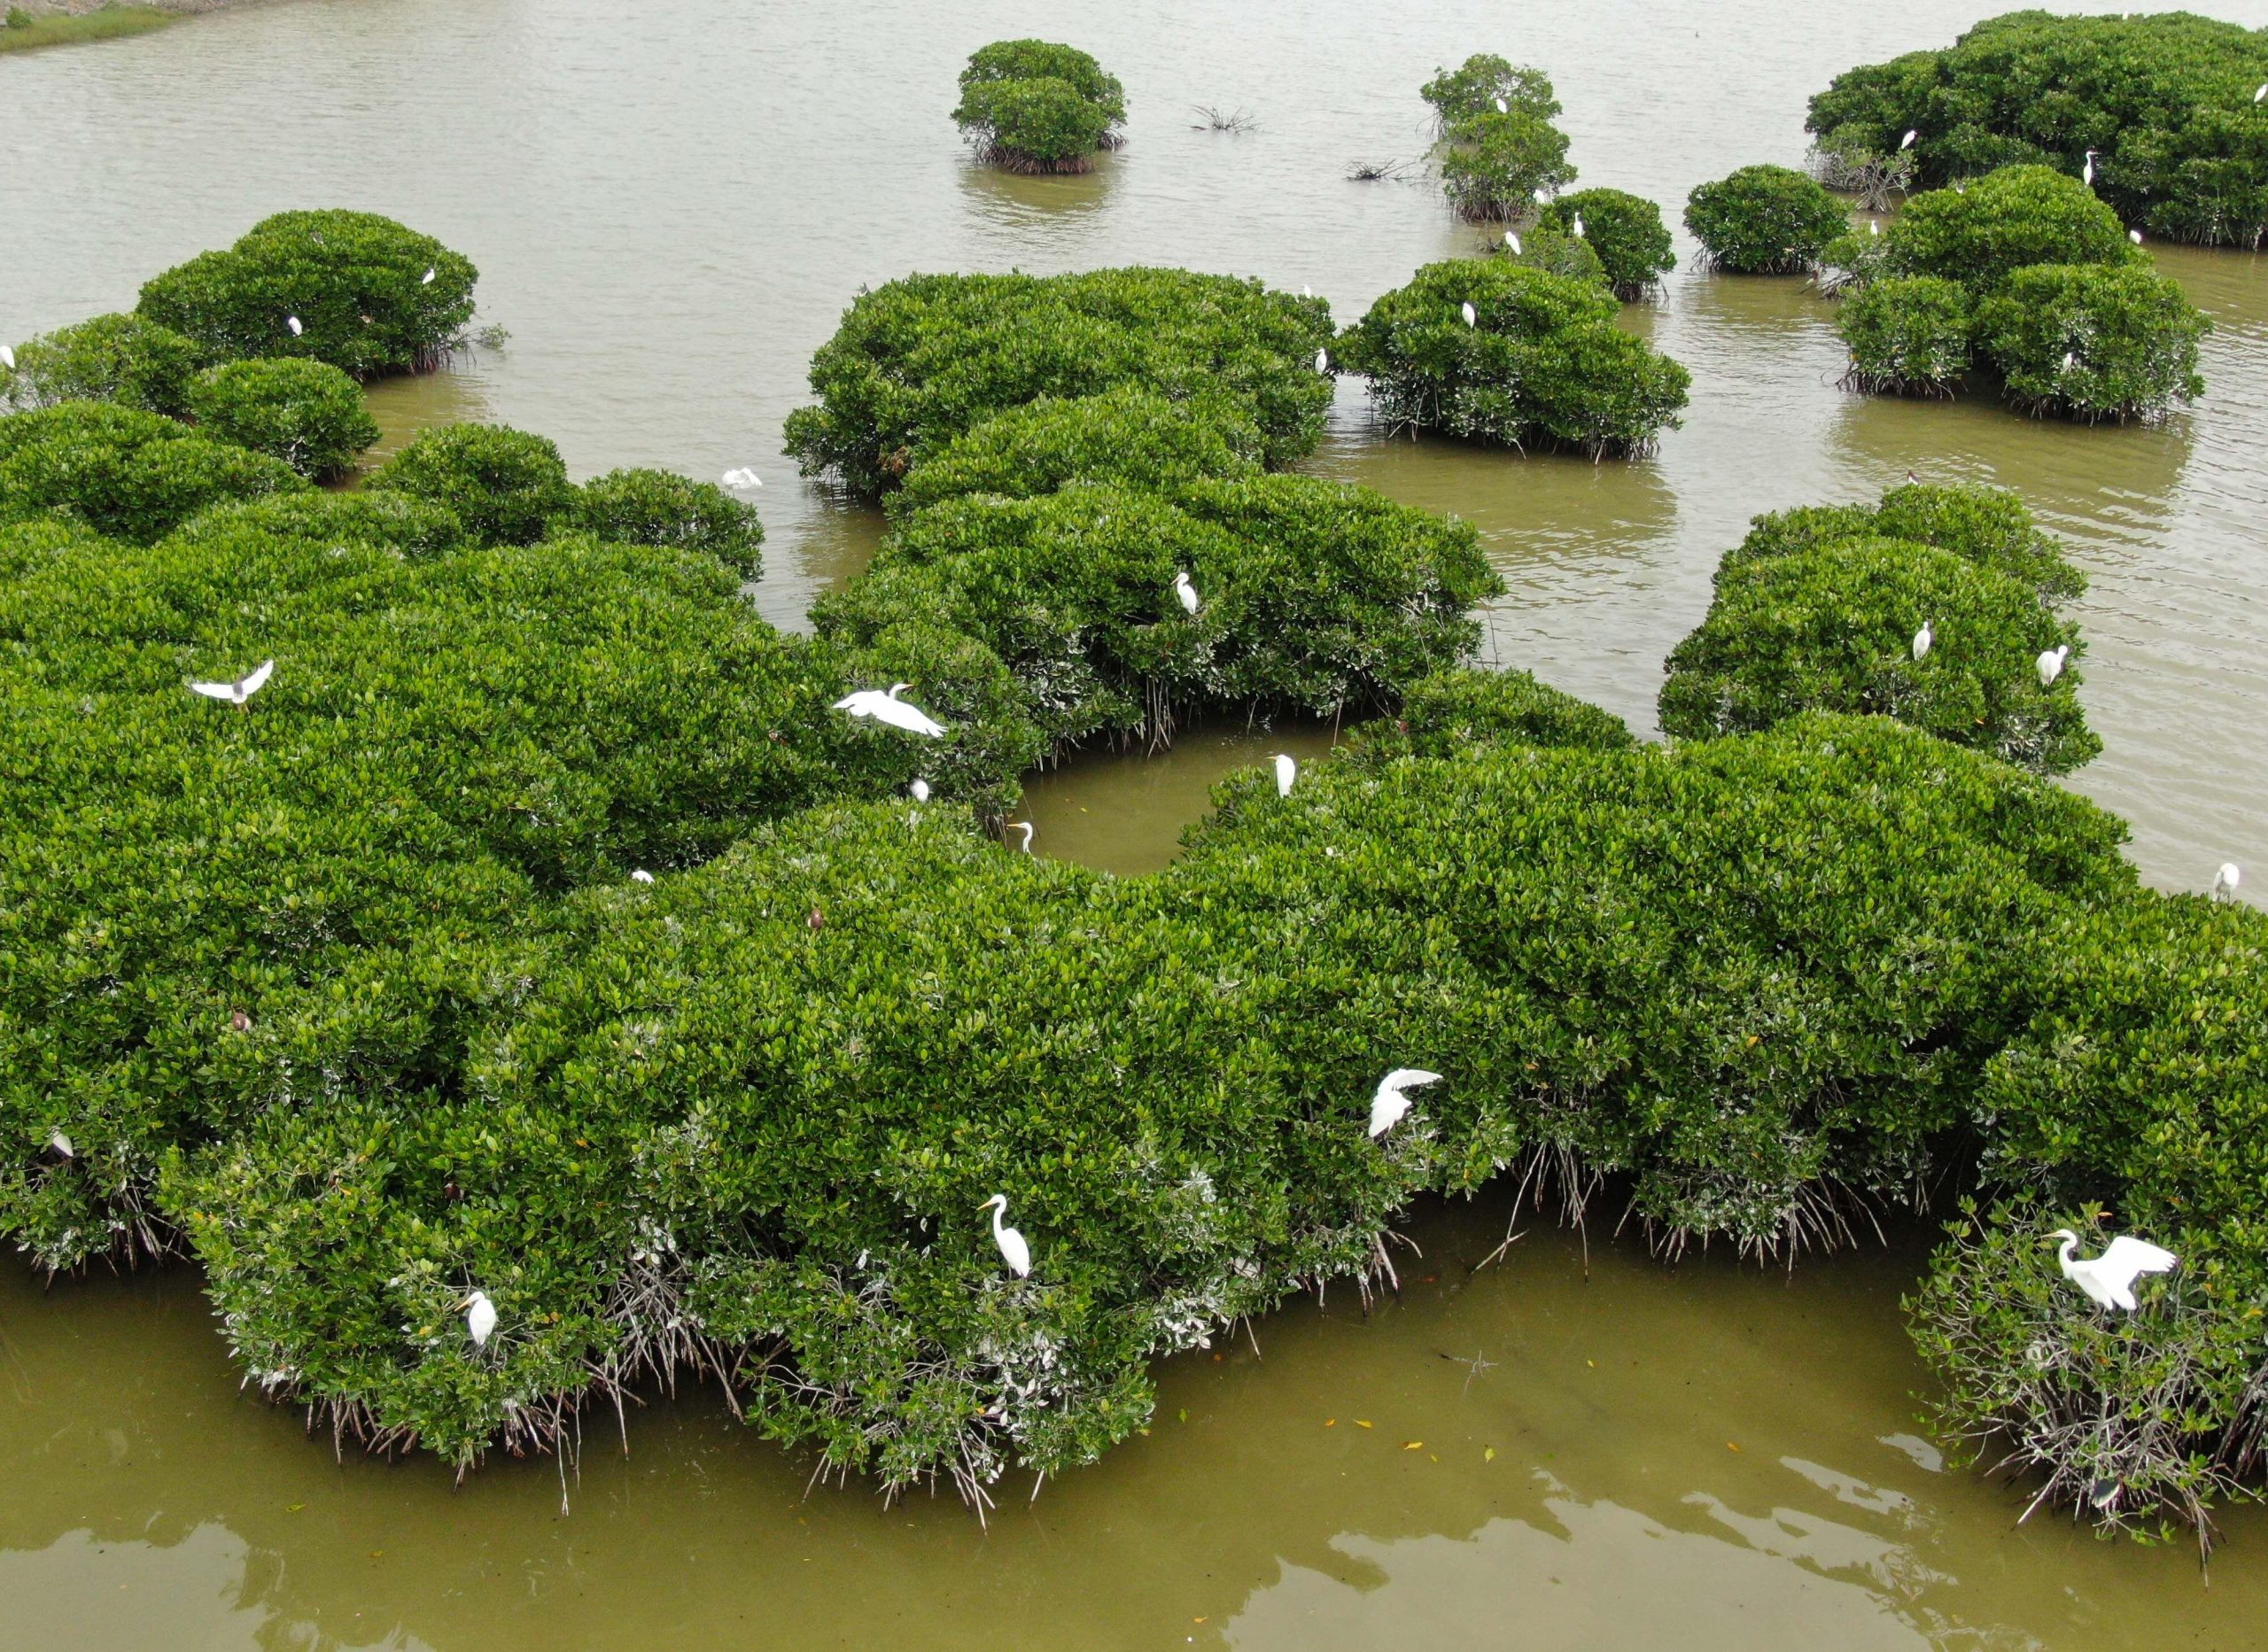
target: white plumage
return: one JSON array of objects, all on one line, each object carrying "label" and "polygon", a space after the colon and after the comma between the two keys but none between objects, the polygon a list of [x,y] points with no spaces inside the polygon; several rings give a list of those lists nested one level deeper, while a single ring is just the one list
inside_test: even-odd
[{"label": "white plumage", "polygon": [[2061,674],[2070,650],[2068,645],[2060,645],[2055,648],[2044,651],[2037,657],[2036,667],[2040,685],[2044,689],[2052,686]]},{"label": "white plumage", "polygon": [[466,1311],[466,1327],[477,1347],[484,1347],[495,1330],[498,1322],[498,1311],[484,1290],[475,1289],[458,1305]]},{"label": "white plumage", "polygon": [[74,1146],[69,1136],[58,1128],[50,1133],[50,1145],[62,1159],[70,1160],[75,1157]]},{"label": "white plumage", "polygon": [[1463,320],[1468,327],[1477,326],[1477,312],[1474,306],[1469,300],[1462,304],[1461,312]]},{"label": "white plumage", "polygon": [[1314,368],[1317,373],[1324,374],[1330,370],[1330,362],[1327,349],[1318,347],[1314,359]]},{"label": "white plumage", "polygon": [[1495,108],[1499,113],[1509,113],[1509,107],[1507,100],[1500,95],[1495,100]]},{"label": "white plumage", "polygon": [[2082,182],[2091,187],[2094,177],[2094,157],[2097,151],[2089,149],[2086,152],[2082,175]]},{"label": "white plumage", "polygon": [[1288,796],[1297,776],[1297,764],[1290,755],[1278,753],[1272,758],[1279,798]]},{"label": "white plumage", "polygon": [[917,803],[926,803],[931,796],[931,788],[927,779],[917,777],[910,782],[909,792]]},{"label": "white plumage", "polygon": [[243,707],[252,694],[266,684],[273,671],[275,661],[270,659],[244,676],[230,682],[210,682],[190,681],[187,686],[196,694]]},{"label": "white plumage", "polygon": [[2138,1306],[2132,1287],[2136,1276],[2163,1274],[2178,1265],[2175,1254],[2155,1245],[2124,1234],[2113,1237],[2100,1257],[2085,1260],[2074,1260],[2078,1237],[2068,1228],[2047,1236],[2062,1241],[2057,1258],[2062,1274],[2099,1306],[2132,1312]]},{"label": "white plumage", "polygon": [[1586,232],[1582,218],[1579,211],[1573,215],[1573,234],[1575,238],[1584,238]]},{"label": "white plumage", "polygon": [[1408,1113],[1412,1104],[1406,1090],[1439,1082],[1442,1075],[1424,1069],[1397,1068],[1389,1072],[1379,1082],[1371,1105],[1368,1133],[1373,1138],[1381,1136]]},{"label": "white plumage", "polygon": [[4,367],[12,372],[17,365],[15,354],[12,347],[0,344],[0,367]]},{"label": "white plumage", "polygon": [[1879,237],[1880,233],[1879,221],[1876,219],[1869,219],[1869,237]]},{"label": "white plumage", "polygon": [[1511,252],[1516,256],[1522,254],[1522,245],[1518,237],[1513,230],[1506,229],[1503,236],[1504,243]]},{"label": "white plumage", "polygon": [[642,867],[633,871],[630,875],[633,881],[646,885],[652,885],[655,881],[654,874]]},{"label": "white plumage", "polygon": [[1004,823],[1007,829],[1020,829],[1023,835],[1021,846],[1021,851],[1027,855],[1031,855],[1035,827],[1032,822],[1010,821]]},{"label": "white plumage", "polygon": [[1918,138],[1918,129],[1910,129],[1906,132],[1901,141],[1899,147],[1901,151],[1910,148]]},{"label": "white plumage", "polygon": [[1915,636],[1912,642],[1912,657],[1917,663],[1924,659],[1930,652],[1933,645],[1933,629],[1930,623],[1925,622]]},{"label": "white plumage", "polygon": [[2253,102],[2257,105],[2268,99],[2268,82],[2264,82],[2254,93]]},{"label": "white plumage", "polygon": [[909,685],[900,681],[886,691],[864,690],[854,693],[834,703],[834,708],[855,717],[869,719],[928,737],[942,736],[946,729],[919,709],[897,698]]},{"label": "white plumage", "polygon": [[1184,612],[1192,617],[1198,615],[1201,603],[1186,571],[1177,571],[1175,578],[1174,589],[1177,597]]},{"label": "white plumage", "polygon": [[2233,901],[2241,880],[2241,868],[2233,862],[2223,864],[2218,869],[2213,890],[2214,898],[2225,901]]},{"label": "white plumage", "polygon": [[295,314],[287,316],[286,324],[289,330],[295,337],[303,335],[303,326],[299,319]]},{"label": "white plumage", "polygon": [[737,467],[725,472],[721,479],[725,487],[736,490],[759,489],[762,484],[755,470],[748,467]]},{"label": "white plumage", "polygon": [[1005,1194],[995,1194],[979,1208],[990,1208],[992,1214],[992,1232],[995,1242],[1009,1269],[1019,1277],[1029,1276],[1031,1266],[1029,1248],[1022,1235],[1015,1229],[1002,1225],[1007,1200]]}]

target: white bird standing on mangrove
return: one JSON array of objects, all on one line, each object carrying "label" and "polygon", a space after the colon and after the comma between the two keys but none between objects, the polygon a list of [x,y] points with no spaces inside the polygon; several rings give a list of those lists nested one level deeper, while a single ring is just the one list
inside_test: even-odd
[{"label": "white bird standing on mangrove", "polygon": [[1015,1229],[1002,1225],[1007,1201],[1005,1194],[995,1194],[978,1207],[991,1210],[991,1226],[994,1241],[1009,1269],[1019,1277],[1028,1276],[1031,1267],[1029,1248],[1022,1235]]},{"label": "white bird standing on mangrove", "polygon": [[2253,99],[2254,104],[2257,105],[2268,99],[2268,82],[2264,82],[2256,91]]},{"label": "white bird standing on mangrove", "polygon": [[1909,148],[1915,143],[1918,137],[1918,129],[1908,129],[1904,135],[1899,146],[1901,151]]},{"label": "white bird standing on mangrove", "polygon": [[1522,254],[1522,246],[1518,236],[1513,231],[1508,229],[1503,232],[1503,239],[1506,245],[1516,257]]},{"label": "white bird standing on mangrove", "polygon": [[2144,238],[2142,231],[2137,228],[2128,232],[2130,242],[2138,246],[2143,244]]},{"label": "white bird standing on mangrove", "polygon": [[17,366],[15,354],[12,347],[0,344],[0,366],[12,372]]},{"label": "white bird standing on mangrove", "polygon": [[75,1158],[75,1151],[70,1136],[58,1128],[52,1130],[50,1138],[50,1146],[63,1159],[68,1160]]},{"label": "white bird standing on mangrove", "polygon": [[437,268],[430,267],[421,279],[421,285],[431,285],[437,277]]},{"label": "white bird standing on mangrove", "polygon": [[886,691],[858,691],[834,703],[834,708],[853,717],[874,720],[927,737],[943,736],[946,729],[916,707],[897,699],[900,693],[911,685],[899,681]]},{"label": "white bird standing on mangrove", "polygon": [[2097,151],[2091,149],[2085,152],[2085,162],[2082,174],[2082,182],[2092,187],[2094,176],[2094,158]]},{"label": "white bird standing on mangrove", "polygon": [[289,330],[295,337],[303,335],[303,325],[296,314],[287,315],[286,324]]},{"label": "white bird standing on mangrove", "polygon": [[1505,97],[1499,96],[1495,100],[1495,108],[1500,114],[1509,114],[1509,105]]},{"label": "white bird standing on mangrove", "polygon": [[1174,590],[1180,605],[1188,616],[1196,617],[1202,604],[1185,570],[1177,571],[1174,583]]},{"label": "white bird standing on mangrove", "polygon": [[738,490],[757,489],[763,485],[754,469],[747,467],[737,467],[725,472],[721,479],[724,487]]},{"label": "white bird standing on mangrove", "polygon": [[467,1329],[477,1347],[484,1347],[495,1330],[498,1322],[498,1311],[484,1290],[475,1289],[456,1306],[465,1310]]},{"label": "white bird standing on mangrove", "polygon": [[1878,219],[1869,219],[1869,232],[1870,237],[1878,237],[1880,234],[1880,228]]},{"label": "white bird standing on mangrove", "polygon": [[917,777],[911,781],[909,787],[910,795],[917,803],[928,803],[931,795],[931,788],[926,779]]},{"label": "white bird standing on mangrove", "polygon": [[2057,1257],[2062,1273],[2100,1307],[2132,1311],[2138,1307],[2132,1286],[2138,1274],[2164,1274],[2178,1264],[2175,1254],[2155,1245],[2128,1235],[2115,1236],[2100,1256],[2087,1260],[2074,1260],[2079,1236],[2067,1228],[2051,1233],[2047,1237],[2062,1241]]},{"label": "white bird standing on mangrove", "polygon": [[632,880],[643,885],[652,885],[655,881],[654,874],[643,868],[633,869],[630,875]]},{"label": "white bird standing on mangrove", "polygon": [[275,661],[271,658],[244,676],[229,682],[211,682],[191,681],[187,685],[192,692],[204,696],[229,702],[241,709],[245,707],[251,696],[265,685],[273,672]]},{"label": "white bird standing on mangrove", "polygon": [[1550,200],[1549,193],[1545,189],[1539,187],[1533,191],[1533,197],[1536,204],[1540,206],[1548,205]]},{"label": "white bird standing on mangrove", "polygon": [[1327,349],[1319,347],[1317,352],[1314,360],[1314,370],[1320,375],[1330,371],[1330,361]]},{"label": "white bird standing on mangrove", "polygon": [[1033,823],[1026,821],[1010,821],[1003,823],[1007,829],[1020,829],[1023,834],[1021,849],[1021,852],[1029,856],[1033,853],[1032,845],[1035,830]]},{"label": "white bird standing on mangrove", "polygon": [[1928,655],[1933,645],[1933,630],[1931,623],[1926,621],[1914,636],[1911,647],[1912,659],[1918,663]]},{"label": "white bird standing on mangrove", "polygon": [[2061,362],[2060,371],[2067,373],[2073,369],[2077,363],[2076,353],[2068,351]]},{"label": "white bird standing on mangrove", "polygon": [[2233,862],[2222,864],[2218,872],[2213,889],[2214,899],[2223,901],[2233,901],[2241,880],[2241,868]]},{"label": "white bird standing on mangrove", "polygon": [[2039,681],[2043,689],[2051,686],[2060,676],[2070,651],[2069,645],[2060,645],[2055,648],[2044,651],[2037,657],[2036,665]]},{"label": "white bird standing on mangrove", "polygon": [[1573,215],[1572,232],[1575,238],[1581,239],[1585,237],[1586,232],[1581,214],[1578,212]]},{"label": "white bird standing on mangrove", "polygon": [[1398,1068],[1390,1071],[1379,1082],[1371,1105],[1368,1133],[1373,1138],[1380,1137],[1408,1113],[1413,1100],[1405,1092],[1408,1089],[1440,1082],[1441,1074],[1423,1069]]},{"label": "white bird standing on mangrove", "polygon": [[1463,303],[1461,312],[1464,322],[1469,328],[1477,326],[1477,312],[1472,303],[1468,300]]},{"label": "white bird standing on mangrove", "polygon": [[1289,754],[1275,754],[1272,759],[1279,798],[1287,796],[1293,788],[1297,774],[1297,763]]}]

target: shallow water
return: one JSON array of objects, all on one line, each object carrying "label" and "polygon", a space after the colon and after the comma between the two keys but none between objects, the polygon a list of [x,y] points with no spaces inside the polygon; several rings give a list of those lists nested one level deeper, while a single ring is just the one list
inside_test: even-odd
[{"label": "shallow water", "polygon": [[[1265,1321],[1261,1345],[1169,1365],[1157,1431],[977,1529],[956,1506],[821,1490],[698,1392],[633,1419],[627,1460],[595,1434],[565,1519],[554,1464],[500,1465],[455,1493],[430,1464],[338,1466],[285,1415],[240,1397],[189,1272],[35,1287],[0,1272],[0,1647],[577,1647],[913,1644],[1392,1646],[1436,1633],[1485,1646],[2268,1646],[2268,1522],[2235,1518],[2206,1590],[2192,1559],[2014,1522],[2020,1495],[1929,1464],[1896,1305],[1922,1244],[1761,1276],[1715,1262],[1665,1271],[1632,1253],[1533,1233],[1499,1269],[1464,1276],[1502,1231],[1499,1213],[1425,1216],[1409,1295],[1365,1322],[1349,1299]],[[1550,68],[1583,178],[1667,201],[1741,163],[1800,157],[1802,100],[1845,64],[1948,40],[1977,10],[1938,0],[1880,11],[1727,4],[1699,25],[1637,0],[1393,6],[787,5],[692,0],[631,12],[584,0],[301,0],[211,17],[152,37],[0,61],[0,307],[4,339],[130,304],[138,281],[285,206],[340,204],[393,213],[466,251],[482,268],[482,315],[512,335],[447,374],[377,388],[388,446],[444,419],[496,418],[554,436],[579,475],[625,464],[760,469],[768,563],[754,598],[782,625],[872,554],[879,514],[796,478],[778,444],[810,358],[858,287],[913,270],[1178,263],[1316,287],[1346,322],[1419,263],[1478,247],[1427,185],[1344,182],[1347,162],[1421,152],[1420,81],[1478,49]],[[1650,463],[1604,465],[1383,438],[1346,384],[1315,468],[1475,522],[1511,590],[1491,610],[1487,652],[1650,726],[1663,654],[1700,617],[1716,558],[1759,510],[1872,495],[1906,473],[2020,487],[2089,570],[2085,702],[2108,748],[2074,783],[2134,821],[2136,860],[2162,886],[2201,888],[2225,857],[2268,873],[2268,609],[2253,570],[2268,496],[2268,266],[2253,255],[2156,250],[2215,319],[2203,402],[2162,430],[2071,430],[1996,409],[1845,396],[1829,309],[1795,282],[1674,275],[1663,300],[1627,315],[1695,372],[1694,407]],[[1017,179],[972,169],[945,119],[959,61],[983,40],[1021,32],[1086,44],[1128,84],[1132,143],[1084,179]],[[1279,750],[1321,757],[1330,730],[1193,730],[1170,755],[1081,757],[1030,788],[1037,849],[1131,873],[1159,865],[1219,774]],[[1236,137],[1191,129],[1192,103],[1250,110],[1261,128]],[[2268,2],[2220,12],[2268,24]]]}]

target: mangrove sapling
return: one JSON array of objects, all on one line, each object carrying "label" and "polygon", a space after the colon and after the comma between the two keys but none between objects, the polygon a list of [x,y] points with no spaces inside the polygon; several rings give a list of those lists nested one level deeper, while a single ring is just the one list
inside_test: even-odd
[{"label": "mangrove sapling", "polygon": [[1192,105],[1193,112],[1200,117],[1200,122],[1192,129],[1241,135],[1256,131],[1259,128],[1257,119],[1240,109],[1225,112],[1215,105]]},{"label": "mangrove sapling", "polygon": [[1091,168],[1096,152],[1120,147],[1125,107],[1122,87],[1087,54],[1070,47],[1029,39],[993,43],[974,53],[960,76],[961,100],[952,117],[984,162],[1014,171],[1030,173],[1083,173]]},{"label": "mangrove sapling", "polygon": [[1728,273],[1764,275],[1803,274],[1817,267],[1826,248],[1849,227],[1844,208],[1816,182],[1798,172],[1775,165],[1756,165],[1740,168],[1725,178],[1695,187],[1684,211],[1684,225],[1702,244],[1704,258],[1712,268]]},{"label": "mangrove sapling", "polygon": [[176,418],[187,412],[190,382],[208,361],[205,348],[188,337],[132,314],[112,314],[67,327],[15,345],[13,367],[0,364],[0,409],[23,411],[72,400],[99,400]]},{"label": "mangrove sapling", "polygon": [[1392,157],[1382,160],[1353,160],[1348,163],[1347,180],[1355,182],[1403,181],[1412,175],[1416,163],[1402,162]]}]

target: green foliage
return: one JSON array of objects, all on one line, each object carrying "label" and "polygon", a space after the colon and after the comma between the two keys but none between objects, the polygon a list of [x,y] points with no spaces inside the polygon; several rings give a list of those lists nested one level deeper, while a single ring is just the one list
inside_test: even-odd
[{"label": "green foliage", "polygon": [[1811,101],[1807,126],[1825,141],[1855,151],[1893,154],[1907,129],[1915,131],[1920,182],[1938,187],[2011,165],[2048,165],[2076,178],[2096,149],[2094,189],[2122,220],[2166,238],[2256,247],[2268,225],[2268,112],[2252,101],[2256,86],[2268,80],[2268,40],[2260,32],[2187,13],[2069,18],[2026,10],[1983,21],[1945,50],[1919,52],[1846,72]]},{"label": "green foliage", "polygon": [[199,434],[175,422],[150,413],[102,402],[67,402],[0,418],[0,522],[57,510],[105,534],[148,542],[211,505],[304,487],[302,479],[283,462]]},{"label": "green foliage", "polygon": [[[1573,449],[1595,455],[1643,455],[1685,404],[1689,376],[1683,368],[1614,325],[1617,306],[1604,290],[1503,260],[1459,260],[1424,266],[1408,285],[1381,296],[1360,322],[1341,336],[1336,353],[1340,366],[1370,377],[1374,404],[1387,422],[1513,446]],[[1461,306],[1473,305],[1478,324],[1464,323]]]},{"label": "green foliage", "polygon": [[1933,190],[1914,197],[1883,234],[1889,274],[1933,276],[1959,282],[1980,300],[2000,290],[2016,270],[2037,264],[2148,265],[2148,255],[2130,243],[2115,213],[2077,181],[2043,167],[2012,167],[1955,189]]},{"label": "green foliage", "polygon": [[1507,114],[1491,112],[1459,120],[1447,128],[1439,160],[1444,191],[1453,207],[1465,219],[1477,221],[1501,221],[1523,217],[1532,210],[1537,192],[1556,190],[1574,180],[1576,170],[1567,160],[1568,137],[1548,120],[1518,110]]},{"label": "green foliage", "polygon": [[190,388],[190,410],[201,428],[214,437],[284,461],[300,475],[322,481],[353,469],[356,457],[381,435],[353,379],[337,368],[300,357],[228,361],[201,373]]},{"label": "green foliage", "polygon": [[190,517],[168,537],[183,544],[248,533],[274,540],[291,541],[307,552],[346,545],[381,548],[412,560],[460,548],[467,539],[462,522],[448,508],[401,492],[362,490],[348,492],[309,491],[275,493],[253,500],[213,506]]},{"label": "green foliage", "polygon": [[1448,757],[1478,744],[1524,744],[1547,748],[1613,750],[1635,747],[1635,738],[1622,721],[1610,713],[1542,683],[1525,671],[1464,669],[1441,671],[1408,686],[1396,720],[1365,726],[1363,759],[1376,763],[1402,756]]},{"label": "green foliage", "polygon": [[909,469],[994,415],[1044,397],[1084,398],[1120,386],[1138,387],[1174,401],[1226,407],[1259,426],[1263,462],[1277,467],[1309,452],[1319,438],[1332,384],[1313,369],[1314,352],[1332,340],[1326,303],[1266,290],[1257,283],[1166,268],[1126,268],[1059,276],[934,275],[906,277],[858,296],[833,338],[815,354],[810,377],[819,405],[797,410],[787,421],[788,446],[807,475],[832,474],[859,492],[882,492],[902,479]]},{"label": "green foliage", "polygon": [[1041,172],[1082,172],[1090,168],[1095,151],[1116,147],[1126,112],[1122,87],[1088,54],[1068,46],[1028,39],[993,43],[973,54],[959,80],[961,98],[952,118],[986,160],[1017,170]]},{"label": "green foliage", "polygon": [[2198,369],[2198,345],[2211,325],[2173,280],[2148,268],[2078,265],[2039,265],[2019,270],[1977,307],[1976,330],[1979,350],[2001,375],[2008,396],[2021,406],[2088,421],[2157,418],[2202,393],[2205,385]]},{"label": "green foliage", "polygon": [[572,525],[608,542],[689,549],[712,555],[747,579],[760,573],[763,531],[755,509],[715,485],[698,482],[672,472],[646,469],[617,469],[577,488],[565,516]]},{"label": "green foliage", "polygon": [[1592,188],[1557,198],[1539,212],[1536,231],[1547,225],[1569,232],[1578,215],[1583,221],[1583,243],[1596,254],[1606,281],[1619,297],[1627,301],[1645,295],[1676,262],[1671,237],[1656,203],[1612,188]]},{"label": "green foliage", "polygon": [[1492,54],[1475,54],[1456,71],[1441,70],[1421,90],[1421,97],[1435,109],[1438,127],[1443,134],[1464,121],[1495,113],[1520,113],[1548,124],[1562,112],[1549,77],[1541,70],[1511,65],[1506,58]]},{"label": "green foliage", "polygon": [[431,428],[418,434],[371,477],[369,486],[375,491],[398,490],[445,507],[455,514],[472,539],[484,545],[529,544],[542,537],[551,522],[570,511],[578,501],[556,446],[547,438],[500,426],[457,424]]},{"label": "green foliage", "polygon": [[1872,392],[1950,394],[1969,367],[1969,302],[1966,291],[1955,281],[1923,276],[1875,281],[1844,300],[1837,322],[1851,356],[1845,382]]},{"label": "green foliage", "polygon": [[1804,273],[1819,265],[1825,249],[1848,229],[1844,207],[1817,182],[1799,172],[1775,165],[1752,165],[1692,190],[1684,212],[1684,225],[1702,244],[1705,256],[1715,268],[1734,273],[1778,275]]},{"label": "green foliage", "polygon": [[[2098,755],[2101,743],[2087,728],[2077,698],[2078,672],[2071,665],[2046,690],[2037,681],[2036,656],[2078,637],[2043,607],[2027,584],[1946,551],[1894,539],[1845,539],[1734,565],[1720,573],[1708,615],[1672,652],[1659,702],[1660,725],[1670,735],[1696,741],[1765,730],[1806,710],[1879,714],[1921,728],[1953,744],[1974,747],[2039,773],[2062,773]],[[1935,640],[1923,659],[1912,658],[1911,640],[1926,622]]]},{"label": "green foliage", "polygon": [[73,400],[106,400],[136,409],[178,417],[187,410],[190,380],[206,362],[203,348],[183,336],[131,314],[111,314],[62,329],[16,345],[13,370],[0,365],[0,409],[27,410]]},{"label": "green foliage", "polygon": [[1554,275],[1588,284],[1608,285],[1604,265],[1587,240],[1580,239],[1550,221],[1538,221],[1519,236],[1519,251],[1514,252],[1508,240],[1488,249],[1491,258],[1502,258],[1520,267],[1542,270]]},{"label": "green foliage", "polygon": [[1904,540],[1950,551],[1982,567],[2009,575],[2031,587],[2042,603],[2058,602],[2081,595],[2087,586],[2084,574],[2065,558],[2059,542],[2039,528],[2019,496],[2008,491],[1975,486],[1952,487],[1910,484],[1888,490],[1878,506],[1811,507],[1758,516],[1742,544],[1725,555],[1719,578],[1757,559],[1790,555],[1845,539],[1876,537]]},{"label": "green foliage", "polygon": [[[435,240],[377,214],[329,210],[283,213],[263,220],[229,249],[204,253],[151,279],[142,289],[138,314],[193,339],[217,359],[305,355],[361,378],[432,368],[454,346],[471,315],[477,272],[470,262]],[[295,317],[303,330],[294,336],[288,323]]]}]

